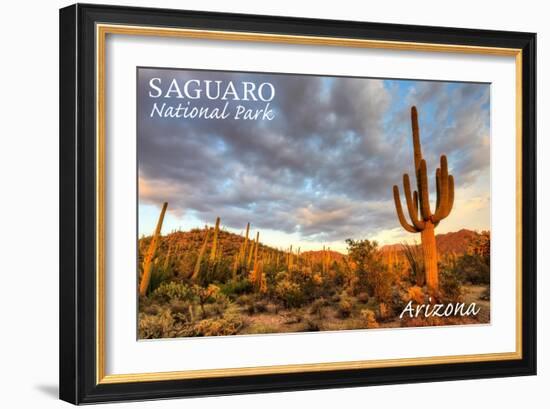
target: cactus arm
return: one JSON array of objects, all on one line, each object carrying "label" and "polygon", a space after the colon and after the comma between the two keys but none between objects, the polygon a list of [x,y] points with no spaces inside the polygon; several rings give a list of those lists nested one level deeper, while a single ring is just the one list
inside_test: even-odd
[{"label": "cactus arm", "polygon": [[415,214],[418,214],[418,192],[415,190],[413,194],[413,200],[414,204]]},{"label": "cactus arm", "polygon": [[455,196],[455,185],[453,175],[449,175],[447,179],[447,185],[448,183],[447,190],[448,188],[447,197],[447,202],[444,209],[442,210],[441,217],[438,221],[438,223],[445,218],[450,214],[453,207]]},{"label": "cactus arm", "polygon": [[411,225],[406,221],[401,204],[399,191],[398,187],[394,185],[393,188],[393,192],[395,205],[398,217],[399,220],[403,228],[407,231],[413,233],[417,233],[418,231],[415,227]]},{"label": "cactus arm", "polygon": [[435,214],[433,215],[432,220],[434,223],[438,223],[440,221],[448,215],[450,211],[448,213],[447,211],[449,203],[448,192],[448,185],[449,177],[448,172],[447,159],[445,155],[442,155],[440,161],[441,165],[439,175],[438,203]]},{"label": "cactus arm", "polygon": [[418,115],[417,110],[414,105],[411,110],[411,119],[413,140],[414,156],[415,171],[418,171],[422,157],[420,138],[419,134]]},{"label": "cactus arm", "polygon": [[430,220],[431,214],[429,199],[429,193],[426,162],[423,158],[420,162],[420,167],[418,171],[418,176],[420,209],[421,215],[424,220]]},{"label": "cactus arm", "polygon": [[440,204],[440,182],[441,184],[440,177],[440,168],[437,168],[436,173],[436,213],[438,208],[439,210]]},{"label": "cactus arm", "polygon": [[424,230],[424,222],[418,218],[418,211],[415,207],[411,193],[410,183],[408,174],[403,174],[403,183],[406,202],[409,214],[414,227],[419,231]]}]

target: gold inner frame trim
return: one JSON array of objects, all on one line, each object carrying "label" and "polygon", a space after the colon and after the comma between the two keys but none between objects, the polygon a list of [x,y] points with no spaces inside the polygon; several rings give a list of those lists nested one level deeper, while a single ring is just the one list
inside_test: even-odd
[{"label": "gold inner frame trim", "polygon": [[[483,362],[522,359],[522,353],[522,157],[522,49],[426,43],[355,39],[314,36],[283,35],[277,34],[138,26],[108,24],[96,24],[96,135],[97,163],[96,186],[97,200],[96,205],[97,227],[96,260],[97,264],[96,279],[96,384],[108,384],[170,380],[199,379],[216,377],[243,376],[338,370],[393,367],[474,362]],[[331,362],[308,364],[284,365],[162,372],[122,374],[105,374],[105,267],[104,263],[105,239],[105,211],[104,207],[105,191],[105,45],[107,34],[167,37],[177,38],[276,43],[284,44],[330,46],[411,51],[477,54],[515,57],[516,73],[516,269],[516,350],[512,352],[391,359],[382,359],[363,361]]]}]

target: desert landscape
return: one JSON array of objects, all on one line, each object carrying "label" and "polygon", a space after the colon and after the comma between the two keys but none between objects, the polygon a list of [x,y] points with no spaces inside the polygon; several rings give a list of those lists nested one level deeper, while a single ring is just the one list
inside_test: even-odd
[{"label": "desert landscape", "polygon": [[[417,188],[412,195],[408,173],[403,175],[403,184],[411,225],[407,221],[402,209],[399,188],[393,187],[394,200],[398,219],[403,228],[410,233],[420,233],[421,244],[396,244],[379,247],[377,241],[346,238],[347,253],[340,253],[325,246],[318,250],[301,252],[300,248],[275,248],[261,243],[259,230],[251,233],[249,222],[241,236],[221,229],[221,218],[217,218],[214,226],[160,236],[168,202],[163,204],[154,235],[139,239],[140,293],[139,338],[150,338],[249,334],[425,326],[483,323],[489,323],[490,235],[488,231],[476,232],[467,229],[435,236],[435,227],[451,212],[454,201],[454,177],[448,174],[446,155],[441,156],[440,167],[435,171],[436,191],[436,208],[431,213],[426,162],[422,155],[416,107],[411,110],[413,143]],[[420,313],[435,310],[438,303],[442,312],[449,306],[449,315]],[[423,307],[413,313],[413,305]]]},{"label": "desert landscape", "polygon": [[[248,225],[242,236],[224,231],[218,218],[216,225],[185,232],[176,231],[161,237],[144,237],[139,240],[140,277],[145,267],[151,269],[150,283],[139,299],[139,338],[152,338],[293,332],[485,323],[489,322],[489,267],[490,233],[465,230],[435,236],[439,252],[440,290],[439,301],[446,303],[476,303],[482,310],[477,316],[399,318],[399,314],[410,300],[417,304],[428,302],[424,265],[420,245],[397,244],[382,246],[368,240],[348,240],[348,255],[327,248],[316,251],[300,252],[299,248],[276,249],[262,244],[260,231],[252,235]],[[150,253],[153,240],[158,244],[154,256]]]},{"label": "desert landscape", "polygon": [[[137,331],[139,339],[243,335],[479,324],[490,323],[490,254],[489,93],[486,84],[453,83],[350,78],[146,69],[140,71],[141,89],[150,91],[141,95],[139,131],[139,227],[136,287],[138,302]],[[159,101],[168,102],[177,91],[151,92],[151,83],[171,84],[177,78],[181,83],[212,82],[211,78],[269,84],[273,116],[263,121],[246,123],[226,118],[168,118],[149,115]],[[416,105],[406,101],[422,102],[422,138]],[[205,109],[219,107],[208,98],[203,101]],[[251,101],[251,110],[263,104]],[[316,101],[317,105],[307,104],[308,98]]]}]

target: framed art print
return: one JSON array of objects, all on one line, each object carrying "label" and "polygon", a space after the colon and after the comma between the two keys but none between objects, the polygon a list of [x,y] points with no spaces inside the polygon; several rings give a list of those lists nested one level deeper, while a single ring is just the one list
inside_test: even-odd
[{"label": "framed art print", "polygon": [[121,7],[75,5],[60,10],[61,265],[60,398],[76,404],[110,401],[276,391],[535,374],[535,250],[536,246],[535,137],[535,34]]}]

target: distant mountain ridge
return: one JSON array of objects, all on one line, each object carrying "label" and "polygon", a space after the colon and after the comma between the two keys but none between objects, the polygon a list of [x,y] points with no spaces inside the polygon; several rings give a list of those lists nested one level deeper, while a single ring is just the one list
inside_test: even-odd
[{"label": "distant mountain ridge", "polygon": [[[479,236],[479,233],[475,231],[466,229],[462,229],[455,232],[450,232],[442,234],[438,234],[435,236],[437,247],[439,254],[455,253],[456,255],[460,255],[466,253],[469,244],[475,237]],[[402,251],[402,244],[398,243],[396,244],[385,245],[380,248],[381,252]],[[417,243],[420,244],[420,237],[418,237]]]},{"label": "distant mountain ridge", "polygon": [[[454,253],[458,255],[466,253],[469,244],[475,237],[480,236],[478,232],[466,229],[462,229],[455,232],[450,232],[436,235],[436,241],[439,255],[450,253]],[[160,246],[166,249],[170,248],[182,251],[196,250],[201,246],[206,230],[202,229],[194,229],[190,231],[175,231],[163,236],[161,240]],[[232,255],[237,253],[244,237],[227,231],[222,229],[219,234],[219,239],[222,251],[226,255]],[[330,254],[330,258],[333,260],[341,261],[346,254],[333,250],[320,250],[310,250],[301,252],[302,255],[311,255],[314,260],[323,258],[323,254]],[[379,247],[382,253],[398,252],[403,250],[401,243],[395,243]],[[283,249],[269,246],[262,243],[262,236],[260,232],[260,251],[288,251],[288,247]],[[149,241],[151,237],[145,237],[140,240],[142,246],[146,245]],[[249,237],[250,242],[255,236],[255,230]],[[416,243],[420,244],[420,235]],[[296,253],[297,248],[293,246],[294,253]],[[211,243],[207,243],[208,251]],[[211,226],[208,230],[212,230]]]}]

